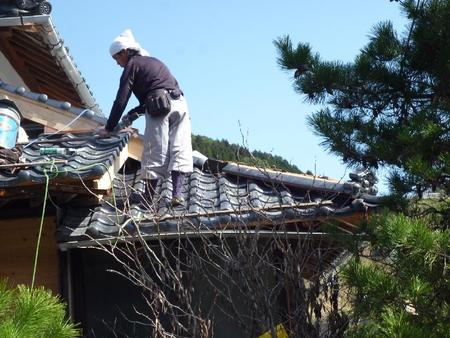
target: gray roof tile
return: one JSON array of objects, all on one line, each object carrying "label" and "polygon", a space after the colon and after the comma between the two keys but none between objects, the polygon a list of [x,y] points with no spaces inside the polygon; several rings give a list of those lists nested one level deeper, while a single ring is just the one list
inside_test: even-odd
[{"label": "gray roof tile", "polygon": [[128,173],[123,180],[118,179],[114,180],[115,194],[115,205],[112,199],[97,206],[67,209],[58,233],[59,242],[75,242],[89,239],[123,235],[124,231],[132,233],[137,223],[142,234],[154,234],[160,231],[183,231],[200,229],[235,228],[243,225],[252,227],[257,225],[273,227],[278,225],[317,219],[327,217],[351,215],[359,211],[365,211],[369,208],[363,199],[352,197],[349,193],[306,189],[283,183],[265,181],[259,176],[251,178],[223,172],[213,173],[196,167],[190,177],[184,177],[183,194],[186,202],[184,206],[173,209],[167,206],[171,193],[170,179],[163,180],[158,186],[154,211],[143,210],[134,205],[130,205],[127,197],[132,190],[143,191],[143,186],[140,180],[139,171]]}]

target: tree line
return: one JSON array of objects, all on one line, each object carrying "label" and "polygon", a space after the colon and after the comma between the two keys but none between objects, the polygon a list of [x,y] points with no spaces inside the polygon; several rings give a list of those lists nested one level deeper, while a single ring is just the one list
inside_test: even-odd
[{"label": "tree line", "polygon": [[[298,167],[280,156],[265,152],[256,150],[250,151],[247,147],[237,144],[231,143],[224,139],[220,140],[215,140],[205,136],[197,135],[192,135],[192,143],[193,149],[198,151],[209,158],[227,161],[239,162],[250,165],[297,173],[303,173]],[[312,174],[310,171],[308,174]]]}]

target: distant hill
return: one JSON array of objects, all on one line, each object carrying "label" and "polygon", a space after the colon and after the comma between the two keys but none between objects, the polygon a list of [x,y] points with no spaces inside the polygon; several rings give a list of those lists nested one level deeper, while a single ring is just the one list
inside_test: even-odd
[{"label": "distant hill", "polygon": [[192,141],[193,149],[198,151],[209,158],[227,161],[236,161],[253,166],[257,166],[298,173],[304,173],[296,166],[291,164],[286,160],[279,156],[268,153],[255,150],[251,152],[246,148],[237,144],[231,144],[226,140],[214,140],[208,137],[197,135],[192,135]]}]

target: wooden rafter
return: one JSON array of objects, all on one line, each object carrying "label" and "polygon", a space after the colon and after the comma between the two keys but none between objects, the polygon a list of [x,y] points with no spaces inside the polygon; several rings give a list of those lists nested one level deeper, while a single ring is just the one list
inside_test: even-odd
[{"label": "wooden rafter", "polygon": [[21,26],[13,28],[0,28],[0,49],[20,77],[31,91],[46,94],[51,98],[57,100],[70,102],[73,106],[83,106],[83,101],[75,87],[52,54],[51,47],[44,43],[39,30],[29,31],[24,31]]},{"label": "wooden rafter", "polygon": [[[17,54],[17,55],[21,57],[29,63],[33,64],[37,64],[44,67],[48,68],[49,64],[51,64],[55,66],[58,65],[51,58],[49,54],[37,53],[36,52],[35,58],[32,59],[34,60],[30,60],[29,53],[30,52],[23,48],[16,48]],[[61,72],[58,69],[57,73]]]},{"label": "wooden rafter", "polygon": [[8,61],[13,65],[17,72],[20,76],[27,84],[30,89],[34,91],[41,92],[39,85],[34,77],[30,73],[27,67],[26,68],[25,60],[17,55],[16,50],[12,48],[9,42],[11,38],[9,34],[0,34],[0,47]]}]

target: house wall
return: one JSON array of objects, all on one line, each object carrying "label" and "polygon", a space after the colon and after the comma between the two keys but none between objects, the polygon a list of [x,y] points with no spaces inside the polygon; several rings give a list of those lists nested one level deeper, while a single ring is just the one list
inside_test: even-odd
[{"label": "house wall", "polygon": [[[39,228],[41,219],[39,217],[31,218],[0,220],[0,236],[1,240],[0,251],[0,278],[8,278],[11,285],[24,284],[31,284],[33,271],[34,260]],[[43,286],[47,289],[51,289],[55,293],[59,293],[59,265],[57,244],[55,236],[56,220],[55,215],[45,218],[43,232],[41,239],[35,285],[38,286]]]},{"label": "house wall", "polygon": [[[80,323],[86,338],[100,337],[104,338],[127,337],[141,338],[154,337],[154,333],[149,325],[149,318],[153,319],[151,311],[143,296],[148,294],[114,271],[127,275],[122,265],[111,255],[97,249],[80,248],[69,250],[70,260],[72,297],[69,306],[74,309],[71,314],[74,322]],[[221,285],[235,285],[227,276],[217,276],[217,268],[206,265],[201,273],[197,272],[193,274],[187,266],[183,267],[184,274],[192,279],[192,286],[196,291],[192,293],[191,305],[194,309],[201,304],[202,314],[214,319],[212,330],[215,338],[237,338],[256,337],[257,335],[250,335],[243,331],[260,330],[254,322],[246,319],[245,314],[249,319],[253,315],[252,310],[249,306],[250,297],[242,297],[242,289],[235,287],[230,287],[230,294],[234,299],[232,311],[228,303],[224,302],[210,283],[218,278],[222,279]],[[177,244],[179,240],[163,241],[167,257],[174,263],[173,257],[178,257],[184,262],[185,256]],[[149,274],[145,277],[155,281],[159,279],[155,273],[154,265],[149,262],[141,249],[137,250],[142,254],[140,262]],[[274,296],[271,308],[276,323],[280,323],[282,319],[277,314],[284,305]],[[242,317],[242,322],[249,324],[245,329],[241,327],[238,322],[225,315],[223,311],[233,315],[236,310]],[[171,328],[170,315],[162,314],[159,318],[161,325]],[[236,255],[237,245],[233,239],[229,239],[225,246]],[[148,243],[156,256],[161,257],[160,247],[158,243]],[[269,285],[276,282],[273,274],[260,278],[265,280],[264,284]],[[161,286],[172,302],[178,302],[177,297],[172,298],[170,288]],[[124,264],[129,264],[124,256],[118,250],[114,252]],[[200,243],[200,239],[190,239],[191,244]],[[138,313],[145,314],[148,318],[141,317]],[[221,266],[221,259],[214,262]],[[235,282],[239,285],[237,274]],[[262,244],[265,248],[268,244]],[[173,253],[168,254],[169,250]]]},{"label": "house wall", "polygon": [[28,87],[27,87],[22,79],[11,65],[7,59],[1,51],[0,54],[0,80],[14,86],[22,86],[28,89]]}]

